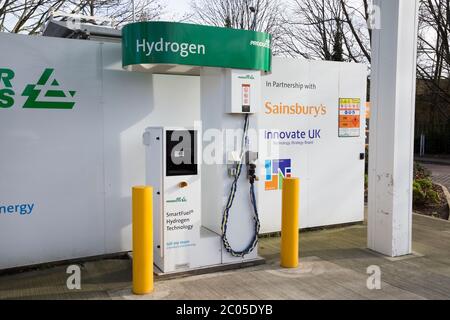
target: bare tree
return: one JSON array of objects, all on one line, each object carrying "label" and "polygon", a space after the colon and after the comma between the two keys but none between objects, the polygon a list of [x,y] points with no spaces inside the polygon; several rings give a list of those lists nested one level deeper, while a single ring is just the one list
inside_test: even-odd
[{"label": "bare tree", "polygon": [[[132,20],[132,0],[32,0],[0,0],[0,31],[5,32],[32,34],[38,33],[51,11],[62,11],[66,13],[74,13],[92,16],[94,15],[112,18],[116,21],[116,25],[120,26]],[[159,17],[164,9],[159,0],[135,0],[136,20],[153,20]]]},{"label": "bare tree", "polygon": [[439,84],[443,78],[448,78],[450,71],[450,51],[449,47],[450,41],[450,0],[422,0],[419,15],[419,42],[418,53],[419,57],[418,72],[421,77],[431,80]]},{"label": "bare tree", "polygon": [[[371,29],[366,26],[370,18],[369,8],[371,7],[371,0],[360,0],[357,6],[351,6],[343,0],[341,0],[341,5],[345,18],[345,23],[350,30],[354,40],[355,40],[359,49],[364,56],[365,59],[369,62],[371,62],[370,50],[372,38],[372,33]],[[350,53],[353,50],[347,45],[347,49]],[[358,55],[353,55],[354,61],[357,62],[359,61],[354,57]]]},{"label": "bare tree", "polygon": [[0,31],[5,32],[34,34],[38,32],[48,13],[52,10],[60,10],[65,5],[66,1],[64,0],[2,0],[0,3]]},{"label": "bare tree", "polygon": [[283,54],[291,56],[300,56],[310,59],[335,60],[340,61],[370,62],[370,39],[371,35],[370,31],[367,27],[367,18],[369,14],[369,0],[363,0],[353,1],[351,6],[348,1],[338,0],[294,0],[291,14],[285,17],[284,26],[284,37],[282,42],[283,50]]},{"label": "bare tree", "polygon": [[284,33],[285,37],[283,39],[284,53],[288,55],[295,56],[299,55],[309,59],[315,59],[330,60],[332,59],[334,43],[336,33],[340,32],[338,24],[342,19],[341,11],[337,0],[294,0],[291,15],[286,17],[284,24]]},{"label": "bare tree", "polygon": [[191,7],[193,14],[191,20],[198,23],[215,26],[260,31],[270,33],[272,37],[273,50],[276,52],[278,42],[281,35],[281,23],[285,7],[282,1],[278,0],[192,0]]},{"label": "bare tree", "polygon": [[[114,19],[117,26],[120,26],[133,20],[132,1],[130,0],[72,0],[67,0],[73,7],[72,12],[90,16],[102,16]],[[161,0],[135,0],[135,16],[137,21],[148,21],[157,19],[161,14],[164,8],[160,1]]]},{"label": "bare tree", "polygon": [[[450,34],[450,0],[422,0],[420,4],[419,17],[418,62],[417,67],[418,85],[416,127],[416,133],[426,133],[431,144],[435,143],[434,152],[440,150],[438,145],[447,144],[446,152],[450,152],[450,146],[449,142],[450,136],[450,52],[449,48]],[[444,136],[444,140],[440,139]]]}]

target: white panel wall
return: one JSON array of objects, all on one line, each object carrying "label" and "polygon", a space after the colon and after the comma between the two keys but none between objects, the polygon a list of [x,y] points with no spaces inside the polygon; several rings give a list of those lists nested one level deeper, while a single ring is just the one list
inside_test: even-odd
[{"label": "white panel wall", "polygon": [[[15,105],[7,109],[0,109],[0,206],[33,203],[35,207],[31,215],[9,214],[0,214],[0,269],[16,266],[131,250],[131,186],[145,183],[145,154],[142,142],[142,134],[147,126],[157,125],[192,126],[195,120],[199,119],[199,79],[195,77],[172,77],[126,72],[121,69],[121,44],[103,44],[96,42],[0,34],[0,68],[12,68],[15,73],[13,84],[16,95]],[[54,68],[56,78],[63,88],[77,91],[75,98],[76,104],[72,110],[21,109],[26,98],[20,96],[26,85],[36,83],[45,68]]]},{"label": "white panel wall", "polygon": [[[15,77],[12,81],[16,101],[13,107],[0,110],[0,206],[27,203],[34,203],[32,215],[0,214],[0,268],[99,254],[104,252],[105,230],[104,226],[103,175],[103,119],[100,97],[101,88],[100,49],[98,44],[85,42],[82,46],[79,41],[65,41],[4,34],[0,34],[0,68],[14,69]],[[75,98],[78,103],[73,110],[22,109],[25,98],[21,94],[26,85],[36,83],[45,68],[54,68],[56,78],[62,87],[77,91]]]},{"label": "white panel wall", "polygon": [[[273,73],[263,77],[262,98],[263,105],[258,117],[259,130],[284,131],[297,131],[320,130],[320,138],[314,140],[312,144],[301,145],[296,143],[313,139],[285,139],[291,145],[273,145],[272,154],[262,154],[267,141],[261,135],[260,160],[275,159],[291,159],[292,176],[300,178],[300,207],[299,218],[301,228],[305,228],[353,222],[362,221],[364,209],[364,161],[359,159],[360,153],[364,153],[364,139],[365,133],[364,104],[366,100],[366,84],[367,70],[365,66],[356,64],[273,58]],[[281,190],[265,190],[265,182],[264,161],[260,166],[259,197],[259,210],[261,217],[261,233],[281,231]],[[361,102],[360,137],[349,137],[343,138],[338,136],[338,112],[339,98],[359,98]],[[291,105],[297,103],[304,106],[326,106],[326,115],[285,114],[269,114],[265,105],[268,101],[274,105],[282,104]],[[275,87],[273,82],[291,84],[296,83],[304,85],[304,89]],[[316,89],[306,89],[309,84],[314,84]]]}]

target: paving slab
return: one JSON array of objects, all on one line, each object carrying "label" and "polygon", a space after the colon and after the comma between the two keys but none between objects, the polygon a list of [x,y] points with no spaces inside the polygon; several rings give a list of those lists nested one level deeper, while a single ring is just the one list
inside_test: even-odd
[{"label": "paving slab", "polygon": [[[82,284],[81,290],[68,290],[66,284],[67,278],[66,265],[20,273],[0,276],[0,299],[115,299],[125,300],[140,299],[144,300],[173,299],[179,300],[190,299],[333,299],[341,300],[356,299],[450,299],[450,222],[419,215],[413,215],[413,255],[397,259],[391,259],[366,249],[366,224],[333,229],[305,232],[301,232],[299,243],[300,264],[298,268],[288,270],[279,266],[280,237],[261,238],[259,254],[267,260],[265,264],[234,270],[228,270],[212,273],[157,280],[153,294],[138,296],[133,295],[131,291],[131,261],[127,259],[108,259],[88,262],[81,264]],[[381,276],[381,290],[371,290],[367,286],[369,266],[380,268]]]}]

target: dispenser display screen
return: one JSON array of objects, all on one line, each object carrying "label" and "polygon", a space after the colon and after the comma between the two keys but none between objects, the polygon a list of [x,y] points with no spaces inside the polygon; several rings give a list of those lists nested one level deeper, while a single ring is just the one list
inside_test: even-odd
[{"label": "dispenser display screen", "polygon": [[242,84],[242,112],[250,112],[250,84]]},{"label": "dispenser display screen", "polygon": [[198,171],[197,162],[197,132],[194,130],[166,130],[166,176],[174,176],[197,175]]}]

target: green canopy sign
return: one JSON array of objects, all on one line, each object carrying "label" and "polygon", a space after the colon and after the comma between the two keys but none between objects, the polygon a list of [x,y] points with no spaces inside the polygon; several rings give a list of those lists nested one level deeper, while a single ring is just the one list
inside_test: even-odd
[{"label": "green canopy sign", "polygon": [[267,33],[243,30],[170,22],[139,22],[126,25],[122,30],[122,39],[123,67],[151,64],[175,64],[195,66],[201,66],[271,71],[271,36]]}]

